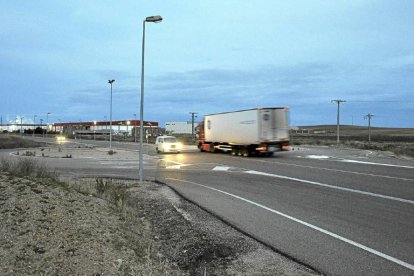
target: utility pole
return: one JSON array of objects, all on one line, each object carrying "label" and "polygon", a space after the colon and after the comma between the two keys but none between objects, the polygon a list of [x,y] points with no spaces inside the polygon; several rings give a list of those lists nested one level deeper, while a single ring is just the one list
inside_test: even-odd
[{"label": "utility pole", "polygon": [[368,119],[368,140],[370,144],[371,141],[371,118],[375,115],[368,113],[365,117],[364,115],[364,119]]},{"label": "utility pole", "polygon": [[196,116],[195,114],[199,114],[196,112],[190,112],[189,114],[193,115],[192,116],[192,138],[194,141],[194,120]]},{"label": "utility pole", "polygon": [[339,129],[340,113],[340,104],[347,101],[339,99],[338,99],[337,100],[333,100],[330,102],[334,102],[337,103],[337,144],[339,145],[340,140]]}]

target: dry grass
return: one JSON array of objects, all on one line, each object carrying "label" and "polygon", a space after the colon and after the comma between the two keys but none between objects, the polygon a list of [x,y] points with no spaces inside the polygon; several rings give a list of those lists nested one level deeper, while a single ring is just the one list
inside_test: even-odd
[{"label": "dry grass", "polygon": [[45,144],[43,143],[37,142],[27,139],[25,139],[20,136],[8,134],[0,134],[0,149],[21,148],[25,148],[38,147],[45,146]]},{"label": "dry grass", "polygon": [[4,172],[8,172],[10,176],[26,177],[37,177],[44,178],[57,179],[57,174],[55,171],[51,171],[43,162],[38,162],[31,158],[19,158],[16,160],[1,158],[0,161],[0,171]]},{"label": "dry grass", "polygon": [[[340,126],[340,142],[341,146],[363,149],[372,150],[387,151],[399,156],[414,157],[414,129],[410,128],[371,128],[371,142],[368,141],[368,131],[367,127],[355,126]],[[336,146],[336,126],[311,126],[307,127],[300,127],[309,130],[309,134],[291,133],[291,144],[296,145],[306,144],[311,145],[321,145]]]}]

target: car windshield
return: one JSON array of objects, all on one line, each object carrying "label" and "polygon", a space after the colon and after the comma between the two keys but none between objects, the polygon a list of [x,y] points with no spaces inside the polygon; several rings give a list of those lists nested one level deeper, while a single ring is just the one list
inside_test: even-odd
[{"label": "car windshield", "polygon": [[176,143],[176,141],[177,143],[176,138],[172,137],[167,137],[169,138],[164,138],[164,142],[169,143]]}]

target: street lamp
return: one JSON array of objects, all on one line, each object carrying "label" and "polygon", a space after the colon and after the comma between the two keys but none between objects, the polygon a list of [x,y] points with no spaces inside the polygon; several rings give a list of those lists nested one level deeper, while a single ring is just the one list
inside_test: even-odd
[{"label": "street lamp", "polygon": [[47,112],[46,117],[46,134],[45,134],[47,138],[48,124],[48,117],[50,113],[51,115],[51,112]]},{"label": "street lamp", "polygon": [[97,126],[97,122],[95,119],[93,122],[94,126],[93,131],[93,136],[94,140],[96,140],[96,136]]},{"label": "street lamp", "polygon": [[110,103],[110,150],[112,150],[112,85],[115,80],[108,80],[108,84],[109,83],[111,88]]},{"label": "street lamp", "polygon": [[38,115],[34,115],[33,126],[33,130],[32,137],[34,137],[36,127],[35,126],[35,120],[37,116]]},{"label": "street lamp", "polygon": [[146,17],[143,21],[143,28],[142,49],[142,54],[141,75],[141,93],[140,114],[140,135],[139,156],[139,180],[141,184],[143,181],[143,119],[144,97],[144,73],[145,41],[145,23],[147,22],[158,23],[162,21],[162,17],[158,15],[156,16],[152,16]]},{"label": "street lamp", "polygon": [[20,119],[20,132],[23,137],[23,135],[22,121],[22,120],[24,117],[21,116]]},{"label": "street lamp", "polygon": [[135,119],[134,126],[135,124],[134,135],[134,143],[136,143],[136,139],[137,137],[136,132],[137,134],[136,122],[136,118],[137,114],[135,112],[133,115]]}]

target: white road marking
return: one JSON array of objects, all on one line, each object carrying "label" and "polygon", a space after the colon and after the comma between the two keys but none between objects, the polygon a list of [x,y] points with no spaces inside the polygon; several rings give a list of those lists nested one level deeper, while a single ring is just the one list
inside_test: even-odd
[{"label": "white road marking", "polygon": [[328,168],[324,168],[312,166],[296,164],[282,162],[278,162],[272,161],[272,162],[261,160],[256,160],[254,161],[272,164],[278,164],[288,166],[292,166],[304,168],[308,168],[320,170],[333,171],[347,173],[361,175],[362,175],[385,178],[394,179],[406,181],[414,181],[414,179],[405,178],[397,177],[382,175],[367,173],[350,171],[337,169]]},{"label": "white road marking", "polygon": [[217,166],[215,167],[211,170],[218,171],[227,171],[231,168],[230,167],[224,166]]},{"label": "white road marking", "polygon": [[312,181],[296,178],[280,175],[250,170],[251,171],[245,171],[244,173],[259,175],[278,178],[296,181],[309,184],[316,185],[329,188],[346,191],[356,193],[362,194],[370,196],[382,198],[412,204],[414,204],[414,201],[390,196],[363,191],[359,190],[341,187],[331,185],[318,182]]},{"label": "white road marking", "polygon": [[363,161],[353,160],[348,159],[345,159],[341,160],[337,160],[341,162],[356,163],[365,164],[374,165],[383,166],[396,167],[405,168],[414,169],[414,167],[412,166],[402,165],[398,165],[383,163],[379,163]]},{"label": "white road marking", "polygon": [[164,168],[169,169],[181,169],[181,167],[190,166],[193,164],[180,164],[178,165],[167,166]]},{"label": "white road marking", "polygon": [[414,270],[414,265],[411,264],[398,259],[371,248],[364,245],[351,240],[319,227],[296,218],[281,212],[247,199],[224,191],[201,184],[189,181],[182,180],[173,178],[167,178],[165,179],[170,180],[187,183],[195,185],[221,193],[248,203],[276,214],[303,225],[325,234],[366,251],[388,260],[395,263],[405,267],[411,270]]},{"label": "white road marking", "polygon": [[164,159],[161,159],[161,161],[165,161],[167,163],[172,163],[176,165],[167,166],[164,168],[169,169],[182,169],[180,168],[186,166],[190,166],[193,164],[187,164],[173,161]]},{"label": "white road marking", "polygon": [[414,167],[414,166],[403,165],[399,165],[384,163],[380,163],[364,161],[348,159],[342,159],[328,156],[322,155],[307,155],[304,157],[300,156],[296,156],[296,157],[301,158],[307,158],[312,159],[325,160],[330,159],[334,161],[351,163],[355,163],[372,165],[385,166],[393,167],[397,167],[413,169]]},{"label": "white road marking", "polygon": [[329,156],[321,155],[307,155],[306,158],[315,159],[320,159],[322,160],[331,158]]}]

